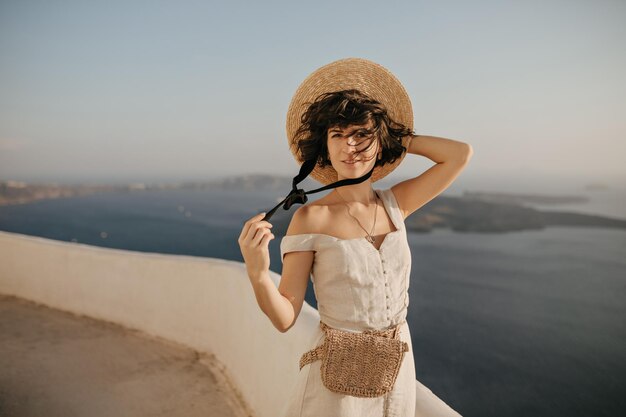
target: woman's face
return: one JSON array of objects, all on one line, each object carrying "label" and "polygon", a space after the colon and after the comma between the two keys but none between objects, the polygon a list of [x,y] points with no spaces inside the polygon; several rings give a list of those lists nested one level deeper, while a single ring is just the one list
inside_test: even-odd
[{"label": "woman's face", "polygon": [[[371,132],[373,125],[373,120],[363,125],[349,125],[344,129],[337,127],[332,127],[327,130],[327,143],[329,158],[333,167],[338,172],[338,179],[349,178],[357,178],[369,172],[376,162],[377,156],[381,152],[379,144],[375,137]],[[374,142],[370,148],[366,150],[373,140]],[[354,152],[363,150],[360,154]]]}]

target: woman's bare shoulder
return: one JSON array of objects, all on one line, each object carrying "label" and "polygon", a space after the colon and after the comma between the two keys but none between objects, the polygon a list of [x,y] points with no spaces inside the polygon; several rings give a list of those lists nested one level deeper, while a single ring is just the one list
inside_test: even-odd
[{"label": "woman's bare shoulder", "polygon": [[296,209],[292,217],[286,235],[294,234],[322,233],[325,223],[326,224],[330,214],[330,205],[325,197],[322,197],[314,201],[310,201]]}]

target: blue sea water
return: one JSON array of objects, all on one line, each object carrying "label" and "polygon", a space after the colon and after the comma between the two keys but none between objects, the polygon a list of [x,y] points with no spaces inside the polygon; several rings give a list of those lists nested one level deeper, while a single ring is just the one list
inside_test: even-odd
[{"label": "blue sea water", "polygon": [[[409,233],[412,263],[408,322],[412,332],[417,378],[445,401],[465,416],[620,416],[626,414],[626,273],[626,231],[597,228],[552,227],[544,230],[497,234],[462,233],[440,230],[428,234]],[[145,192],[115,193],[42,201],[24,205],[0,207],[0,230],[108,247],[141,251],[214,257],[243,261],[237,242],[244,221],[259,212],[269,210],[280,196],[266,191],[163,190]],[[270,242],[271,269],[280,274],[280,235]],[[316,307],[311,284],[307,292],[307,302]],[[271,221],[290,215],[280,209]]]}]

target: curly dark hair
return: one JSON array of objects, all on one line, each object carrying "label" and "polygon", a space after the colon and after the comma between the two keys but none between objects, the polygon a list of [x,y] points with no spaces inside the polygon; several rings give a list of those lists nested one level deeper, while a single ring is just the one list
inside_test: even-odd
[{"label": "curly dark hair", "polygon": [[356,89],[350,89],[320,94],[309,106],[301,117],[301,124],[295,135],[295,142],[303,160],[315,159],[321,168],[331,164],[328,154],[327,139],[328,129],[335,127],[343,129],[350,125],[364,125],[373,119],[373,128],[366,133],[372,133],[371,142],[366,148],[356,152],[358,154],[369,149],[378,139],[382,148],[381,159],[376,161],[375,166],[381,166],[387,163],[392,163],[407,150],[402,144],[402,137],[414,134],[410,128],[391,119],[386,109],[382,104]]}]

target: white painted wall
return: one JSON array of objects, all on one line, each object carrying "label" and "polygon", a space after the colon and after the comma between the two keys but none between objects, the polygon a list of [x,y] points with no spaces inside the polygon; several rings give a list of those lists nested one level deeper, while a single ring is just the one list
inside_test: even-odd
[{"label": "white painted wall", "polygon": [[[243,263],[213,258],[159,254],[113,249],[60,241],[0,231],[0,293],[28,299],[51,307],[108,321],[186,345],[201,352],[213,354],[223,366],[225,373],[249,408],[259,417],[275,417],[281,409],[284,397],[290,393],[298,373],[300,355],[309,348],[311,336],[319,322],[318,311],[305,303],[296,324],[285,334],[276,330],[258,306]],[[416,380],[417,398],[417,416],[460,416]],[[281,277],[271,271],[271,276],[277,286]]]}]

